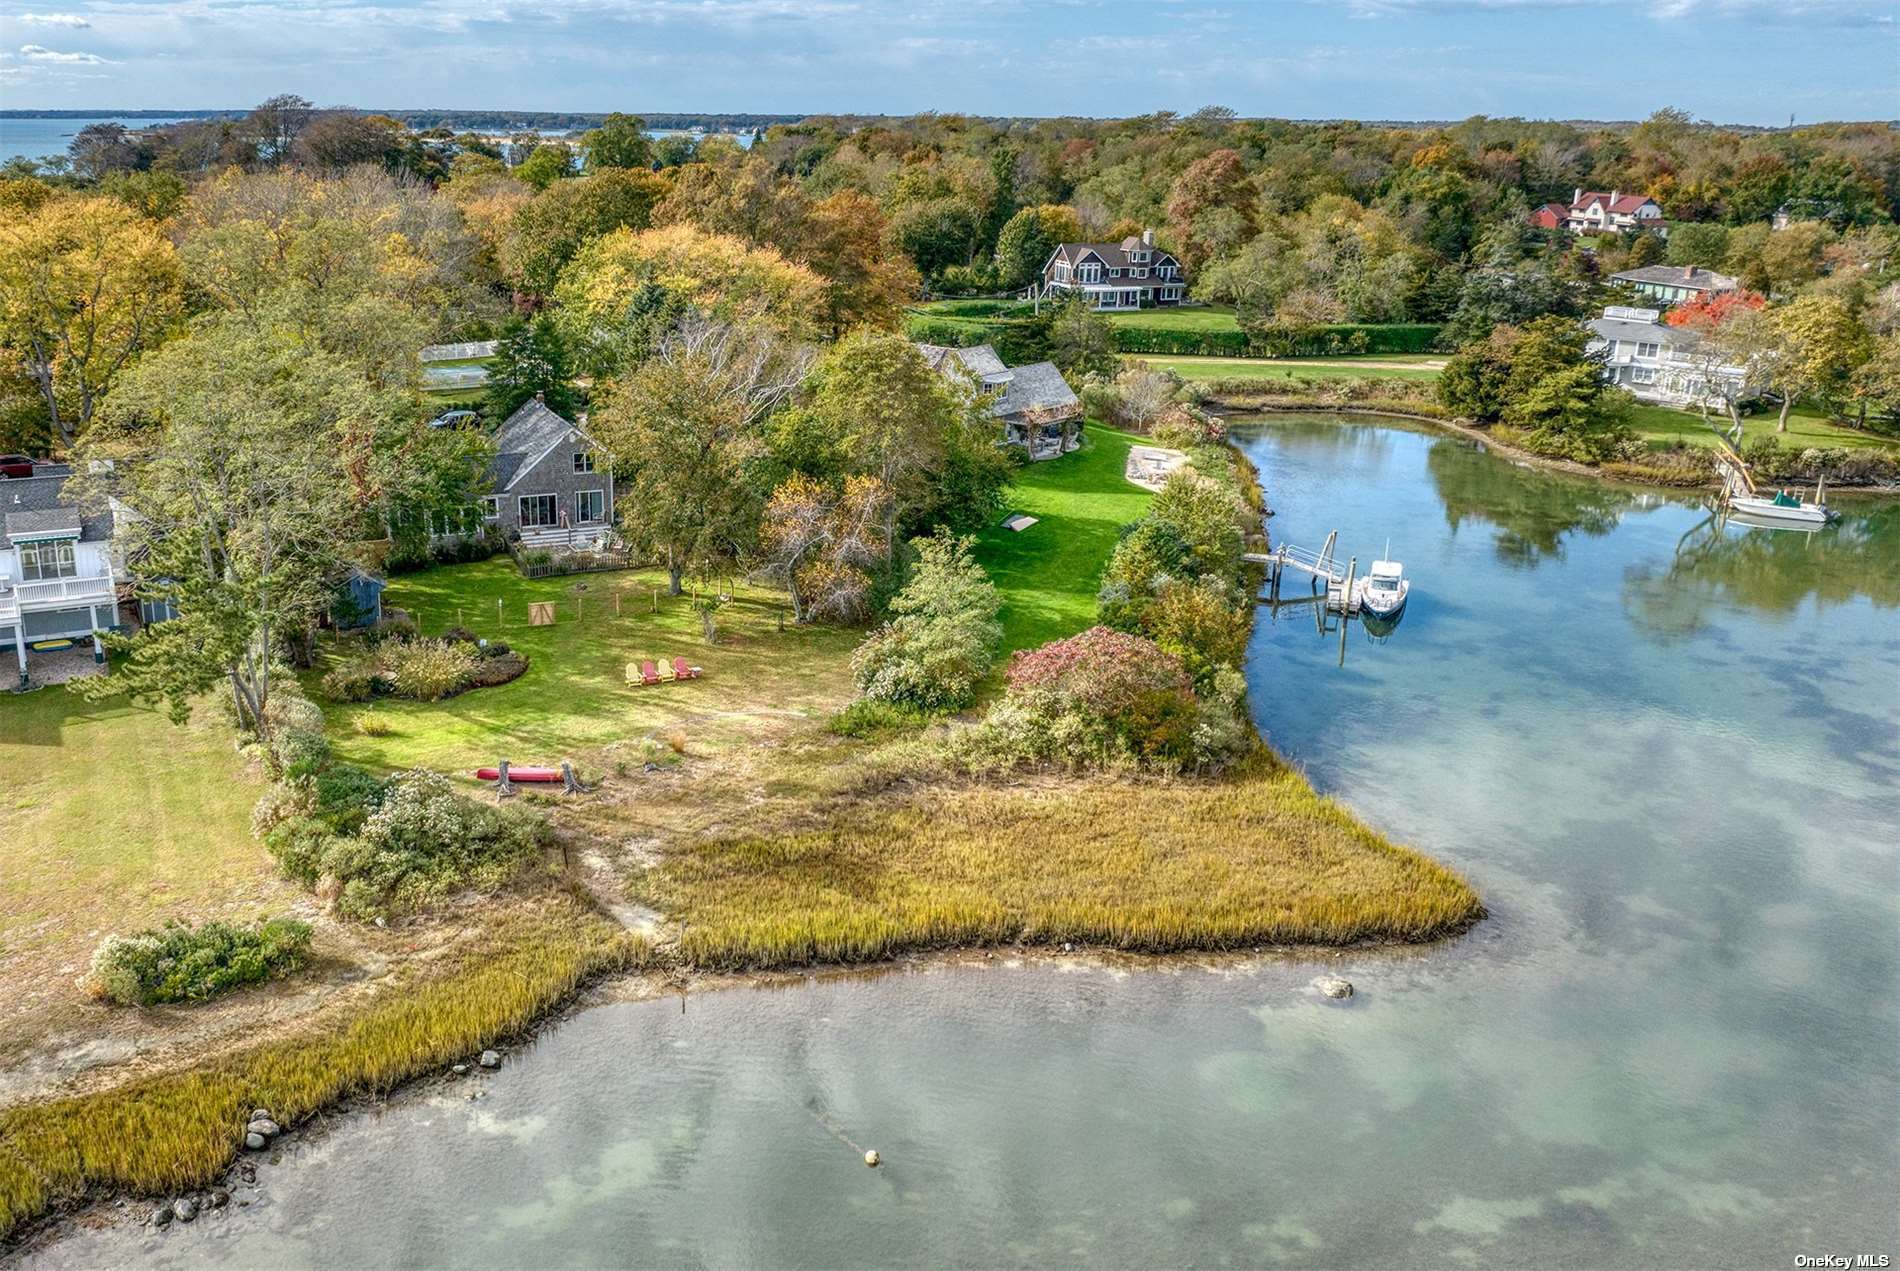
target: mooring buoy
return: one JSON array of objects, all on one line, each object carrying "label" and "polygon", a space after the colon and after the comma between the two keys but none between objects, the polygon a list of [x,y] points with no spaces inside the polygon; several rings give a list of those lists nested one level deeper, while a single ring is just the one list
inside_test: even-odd
[{"label": "mooring buoy", "polygon": [[864,1154],[864,1161],[867,1167],[875,1168],[879,1166],[881,1159],[879,1153],[875,1150],[867,1150]]}]

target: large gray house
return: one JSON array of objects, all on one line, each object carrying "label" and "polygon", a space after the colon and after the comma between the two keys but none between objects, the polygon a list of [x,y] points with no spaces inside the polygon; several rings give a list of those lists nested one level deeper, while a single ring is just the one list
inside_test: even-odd
[{"label": "large gray house", "polygon": [[1079,399],[1053,363],[1044,362],[1009,368],[989,344],[959,348],[921,343],[916,346],[931,367],[946,376],[961,377],[983,394],[993,394],[988,411],[1003,424],[1002,445],[1023,447],[1034,460],[1053,458],[1080,446],[1083,410]]},{"label": "large gray house", "polygon": [[28,683],[29,657],[35,645],[70,641],[90,643],[96,660],[104,660],[97,633],[118,626],[117,582],[111,548],[114,519],[110,512],[86,513],[65,494],[71,468],[61,464],[36,464],[28,476],[0,477],[0,650],[12,650],[21,685]]},{"label": "large gray house", "polygon": [[578,546],[595,544],[610,534],[614,511],[614,488],[611,456],[577,424],[552,411],[538,394],[504,421],[494,438],[495,454],[490,466],[491,492],[480,501],[483,524],[506,535],[517,534],[529,546]]},{"label": "large gray house", "polygon": [[1152,231],[1144,230],[1139,237],[1131,236],[1118,243],[1062,243],[1054,251],[1042,269],[1041,298],[1060,299],[1066,296],[1080,296],[1092,309],[1123,310],[1180,304],[1185,297],[1186,282],[1176,257],[1154,245]]}]

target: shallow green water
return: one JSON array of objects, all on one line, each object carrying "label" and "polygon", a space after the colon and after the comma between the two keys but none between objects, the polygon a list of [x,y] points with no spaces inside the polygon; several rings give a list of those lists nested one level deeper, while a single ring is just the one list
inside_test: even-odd
[{"label": "shallow green water", "polygon": [[[49,1264],[558,1266],[1217,1265],[1790,1266],[1798,1254],[1900,1252],[1900,865],[1900,506],[1862,504],[1821,536],[1719,528],[1696,506],[1520,470],[1455,441],[1381,426],[1283,417],[1243,436],[1269,487],[1275,538],[1315,547],[1330,528],[1363,563],[1390,539],[1416,585],[1404,622],[1385,643],[1318,633],[1306,611],[1263,615],[1249,663],[1258,716],[1276,744],[1373,822],[1466,870],[1495,913],[1466,939],[1430,950],[1196,967],[940,967],[596,1009],[570,1020],[492,1076],[345,1121],[270,1167],[253,1205],[183,1231],[81,1233],[38,1255]],[[1303,987],[1323,967],[1354,979],[1360,995],[1335,1007]]]}]

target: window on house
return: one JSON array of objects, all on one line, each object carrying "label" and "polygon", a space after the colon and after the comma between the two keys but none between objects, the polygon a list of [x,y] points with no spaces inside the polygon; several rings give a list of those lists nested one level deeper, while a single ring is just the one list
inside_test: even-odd
[{"label": "window on house", "polygon": [[1640,384],[1652,384],[1656,382],[1657,373],[1653,368],[1632,368],[1631,378],[1633,383]]},{"label": "window on house", "polygon": [[590,452],[578,451],[573,454],[573,473],[578,474],[591,473],[595,471],[594,457]]},{"label": "window on house", "polygon": [[579,491],[575,495],[575,510],[574,521],[578,524],[594,523],[605,519],[604,508],[604,492],[600,490]]},{"label": "window on house", "polygon": [[558,497],[553,494],[518,497],[518,521],[522,528],[552,527],[558,523]]},{"label": "window on house", "polygon": [[76,567],[74,543],[70,540],[19,544],[19,554],[23,581],[50,580],[76,576]]},{"label": "window on house", "polygon": [[484,496],[478,500],[482,521],[491,523],[499,520],[499,496]]},{"label": "window on house", "polygon": [[1644,358],[1653,358],[1659,355],[1660,346],[1658,342],[1638,342],[1636,348],[1636,356]]}]

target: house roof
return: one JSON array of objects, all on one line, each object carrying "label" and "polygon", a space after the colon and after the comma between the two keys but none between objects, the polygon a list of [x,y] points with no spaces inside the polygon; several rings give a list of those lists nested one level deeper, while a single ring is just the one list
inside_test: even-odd
[{"label": "house roof", "polygon": [[41,467],[34,477],[0,479],[0,524],[5,530],[0,536],[0,547],[11,547],[16,537],[36,537],[76,532],[81,542],[105,541],[112,536],[113,518],[110,512],[87,514],[72,500],[65,497],[64,487],[71,470],[61,465],[48,472],[50,465]]},{"label": "house roof", "polygon": [[982,344],[961,348],[923,343],[915,345],[930,367],[941,372],[945,369],[946,360],[960,366],[969,373],[986,382],[1009,375],[1008,369],[991,344]]},{"label": "house roof", "polygon": [[1046,361],[1014,368],[1002,394],[991,408],[992,415],[1000,417],[1033,413],[1063,413],[1080,408],[1079,399],[1053,363]]},{"label": "house roof", "polygon": [[[1150,267],[1165,262],[1179,264],[1173,254],[1153,245],[1145,245],[1140,238],[1130,238],[1119,244],[1099,243],[1062,243],[1056,249],[1052,259],[1061,258],[1074,264],[1090,253],[1098,256],[1107,267],[1126,268],[1132,266],[1127,253],[1136,250],[1150,250],[1153,256],[1146,264]],[[1148,280],[1136,279],[1132,282],[1140,283]]]},{"label": "house roof", "polygon": [[1611,278],[1615,281],[1675,286],[1698,290],[1722,291],[1736,289],[1740,283],[1737,278],[1697,267],[1651,265],[1612,274]]},{"label": "house roof", "polygon": [[510,488],[518,477],[555,447],[572,436],[580,438],[597,450],[599,446],[574,423],[559,415],[538,399],[530,399],[508,417],[497,431],[494,440],[496,454],[489,468],[494,487],[498,492]]},{"label": "house roof", "polygon": [[1551,202],[1540,206],[1531,213],[1531,219],[1535,220],[1542,216],[1552,223],[1559,223],[1569,214],[1569,208],[1565,204],[1557,202]]},{"label": "house roof", "polygon": [[1602,317],[1586,323],[1590,331],[1605,341],[1654,342],[1664,347],[1679,350],[1685,349],[1696,343],[1699,337],[1694,331],[1651,321],[1646,322],[1614,317]]},{"label": "house roof", "polygon": [[1623,194],[1619,192],[1598,192],[1584,191],[1570,206],[1568,210],[1583,211],[1594,202],[1603,202],[1607,211],[1613,213],[1633,214],[1641,207],[1654,201],[1641,194]]}]

